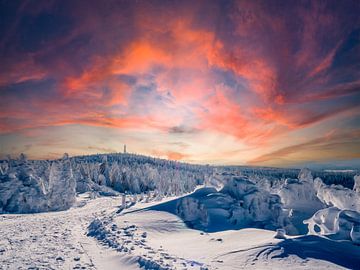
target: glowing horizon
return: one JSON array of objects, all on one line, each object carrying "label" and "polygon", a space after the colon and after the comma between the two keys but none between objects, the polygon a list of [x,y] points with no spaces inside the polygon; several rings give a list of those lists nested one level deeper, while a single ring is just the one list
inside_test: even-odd
[{"label": "glowing horizon", "polygon": [[359,1],[303,1],[111,1],[68,1],[54,2],[44,1],[15,3],[11,1],[1,3],[0,48],[2,62],[0,68],[0,156],[26,154],[31,158],[41,159],[61,157],[64,152],[74,155],[121,152],[125,143],[130,152],[196,163],[211,164],[245,164],[286,167],[316,162],[348,161],[352,164],[360,164],[360,7]]}]

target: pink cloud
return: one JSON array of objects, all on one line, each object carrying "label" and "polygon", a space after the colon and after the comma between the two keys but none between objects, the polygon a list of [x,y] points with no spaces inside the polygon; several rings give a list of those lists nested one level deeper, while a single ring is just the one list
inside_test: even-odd
[{"label": "pink cloud", "polygon": [[[346,80],[341,77],[342,70],[335,72],[333,67],[351,29],[342,23],[342,19],[324,3],[312,3],[307,7],[301,3],[294,5],[283,3],[284,9],[279,9],[271,3],[238,1],[229,4],[225,10],[216,3],[167,3],[158,7],[146,2],[136,2],[125,5],[90,3],[85,8],[77,2],[67,14],[74,22],[72,29],[48,42],[37,50],[30,53],[11,51],[5,58],[0,77],[3,110],[0,114],[1,133],[18,132],[26,129],[75,124],[110,128],[148,130],[155,129],[160,132],[169,132],[173,127],[184,126],[190,130],[227,134],[248,145],[263,146],[287,132],[307,128],[340,115],[350,117],[358,113],[355,100],[359,93],[359,82],[350,78],[358,75],[350,66],[346,73]],[[48,93],[44,90],[30,89],[34,93],[25,95],[15,87],[23,84],[35,87],[30,81],[53,81]],[[183,154],[169,151],[166,156],[178,159],[186,158]],[[31,11],[20,9],[19,13],[30,12],[32,16],[42,12],[39,8]],[[9,33],[2,44],[8,43],[13,35]],[[47,4],[46,11],[51,13],[53,4]],[[19,28],[19,21],[14,23],[13,29]],[[16,95],[10,92],[14,87]]]}]

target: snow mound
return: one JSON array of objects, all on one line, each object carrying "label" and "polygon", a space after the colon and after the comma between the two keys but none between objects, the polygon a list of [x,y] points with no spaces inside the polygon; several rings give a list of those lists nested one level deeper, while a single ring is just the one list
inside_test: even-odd
[{"label": "snow mound", "polygon": [[196,190],[194,193],[179,199],[174,202],[168,202],[150,209],[170,212],[175,214],[181,218],[189,227],[209,232],[252,227],[259,228],[264,228],[273,230],[280,228],[293,229],[282,208],[279,195],[270,194],[268,191],[259,189],[255,184],[243,178],[234,177],[224,185],[223,190],[217,191],[216,189],[207,187]]},{"label": "snow mound", "polygon": [[334,206],[340,209],[346,210],[352,210],[360,212],[360,193],[358,193],[353,190],[351,190],[340,185],[334,185],[328,186],[324,184],[320,178],[316,178],[314,182],[315,189],[317,193],[317,197],[325,204],[329,206]]},{"label": "snow mound", "polygon": [[274,238],[279,239],[286,239],[286,231],[283,229],[277,229]]},{"label": "snow mound", "polygon": [[[287,179],[278,192],[278,193],[285,208],[297,210],[308,211],[313,211],[313,213],[318,210],[324,207],[324,206],[319,199],[316,194],[313,183],[309,182],[311,181],[304,181],[304,177],[303,180],[291,179]],[[305,179],[309,180],[311,178],[305,177]]]},{"label": "snow mound", "polygon": [[355,243],[360,244],[360,213],[350,210],[342,210],[335,207],[330,207],[325,209],[320,210],[313,215],[310,219],[304,221],[304,223],[308,225],[309,230],[309,234],[318,235],[330,235],[336,239],[351,240]]},{"label": "snow mound", "polygon": [[51,211],[65,210],[71,207],[75,201],[75,190],[76,182],[73,176],[70,160],[66,159],[51,162],[45,161],[40,161],[35,165],[26,160],[25,156],[21,156],[18,160],[12,161],[6,173],[0,176],[0,213],[27,213]]},{"label": "snow mound", "polygon": [[204,204],[201,203],[198,199],[190,197],[186,197],[179,201],[179,202],[177,206],[176,212],[179,217],[187,224],[191,227],[205,227],[209,224],[208,214],[205,208]]},{"label": "snow mound", "polygon": [[286,222],[283,214],[281,201],[279,195],[271,194],[268,191],[260,189],[252,182],[246,179],[235,177],[227,183],[221,191],[221,193],[230,195],[236,201],[230,208],[230,219],[233,224],[246,222],[247,223],[262,223],[265,228],[273,229],[284,226]]},{"label": "snow mound", "polygon": [[244,178],[237,177],[233,177],[232,179],[227,182],[221,191],[223,193],[227,194],[236,199],[241,200],[245,197],[250,194],[259,192],[259,190],[257,186],[252,182]]}]

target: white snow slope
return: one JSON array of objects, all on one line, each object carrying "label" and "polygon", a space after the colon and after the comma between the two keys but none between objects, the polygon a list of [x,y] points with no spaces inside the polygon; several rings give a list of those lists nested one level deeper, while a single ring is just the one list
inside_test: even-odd
[{"label": "white snow slope", "polygon": [[162,201],[146,203],[141,201],[133,205],[133,198],[129,198],[127,204],[132,206],[126,209],[118,208],[122,203],[120,197],[104,197],[92,199],[83,196],[77,198],[77,203],[73,208],[60,212],[30,214],[0,215],[0,269],[129,269],[258,269],[284,269],[288,267],[292,269],[360,269],[360,247],[349,241],[338,241],[319,236],[287,236],[287,239],[274,239],[275,231],[252,228],[236,230],[224,230],[208,233],[198,230],[191,229],[176,215],[172,213],[176,209],[172,209],[181,198],[168,198]]}]

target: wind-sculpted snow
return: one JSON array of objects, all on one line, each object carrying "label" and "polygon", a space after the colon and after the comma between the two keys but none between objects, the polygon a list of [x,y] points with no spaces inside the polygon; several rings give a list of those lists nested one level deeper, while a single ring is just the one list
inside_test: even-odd
[{"label": "wind-sculpted snow", "polygon": [[270,193],[264,190],[258,189],[254,183],[242,178],[234,178],[227,183],[222,190],[218,191],[216,189],[208,187],[202,188],[189,195],[179,199],[159,205],[150,209],[161,211],[166,211],[177,215],[190,227],[208,232],[212,232],[250,227],[272,229],[280,228],[293,229],[282,208],[279,196]]},{"label": "wind-sculpted snow", "polygon": [[301,181],[297,179],[287,179],[283,185],[279,189],[278,193],[285,208],[299,210],[303,210],[305,211],[309,209],[316,211],[324,207],[324,206],[321,202],[317,196],[315,191],[314,186],[311,182]]},{"label": "wind-sculpted snow", "polygon": [[326,235],[333,238],[340,239],[351,240],[355,243],[360,244],[360,195],[357,191],[358,180],[358,176],[355,176],[354,186],[353,190],[337,185],[326,186],[320,178],[314,179],[314,187],[317,196],[326,208],[318,211],[310,218],[303,222],[308,225],[309,233],[312,234]]},{"label": "wind-sculpted snow", "polygon": [[209,223],[209,219],[207,209],[206,209],[204,204],[199,201],[198,199],[190,197],[186,197],[182,199],[178,203],[177,207],[176,212],[181,219],[185,222],[192,227],[200,227],[205,228],[207,227]]},{"label": "wind-sculpted snow", "polygon": [[309,234],[322,235],[326,235],[334,239],[340,239],[351,240],[355,243],[360,244],[360,213],[350,210],[341,210],[335,207],[331,207],[324,209],[322,209],[317,212],[309,219],[303,222],[308,225],[309,229]]},{"label": "wind-sculpted snow", "polygon": [[257,224],[261,224],[261,227],[272,229],[287,226],[287,221],[282,210],[282,206],[279,195],[271,194],[265,190],[260,189],[253,183],[246,179],[240,178],[233,178],[228,182],[220,192],[226,194],[230,195],[231,198],[235,199],[235,204],[230,206],[230,212],[231,214],[230,219],[232,224],[249,224],[253,223]]},{"label": "wind-sculpted snow", "polygon": [[[352,210],[360,212],[360,194],[354,190],[349,189],[343,187],[339,185],[334,185],[328,186],[324,184],[320,178],[316,178],[314,184],[316,190],[318,198],[325,204],[329,206],[334,206],[340,209],[348,210]],[[354,185],[354,189],[356,188]]]},{"label": "wind-sculpted snow", "polygon": [[[327,185],[319,178],[313,180],[310,170],[302,170],[299,175],[298,179],[287,179],[284,184],[280,186],[277,192],[280,196],[283,203],[283,207],[289,210],[289,217],[292,223],[300,233],[306,233],[307,229],[309,233],[332,234],[336,234],[344,239],[350,239],[349,235],[352,225],[347,229],[347,235],[339,233],[339,229],[336,227],[339,221],[339,216],[337,215],[340,210],[350,210],[356,213],[360,211],[360,194],[353,190],[344,187],[340,185]],[[306,228],[304,223],[308,225]]]},{"label": "wind-sculpted snow", "polygon": [[8,166],[6,172],[0,176],[0,213],[25,213],[51,211],[64,210],[69,208],[75,202],[75,194],[76,181],[73,175],[71,167],[70,160],[66,159],[55,161],[39,161],[35,162],[27,161],[23,156],[18,160],[12,160],[8,162]]},{"label": "wind-sculpted snow", "polygon": [[[238,202],[234,201],[225,205],[229,208],[236,208],[234,216],[242,217],[238,218],[231,217],[234,223],[241,221],[242,223],[246,224],[248,219],[248,213],[250,213],[251,221],[266,220],[267,226],[262,226],[265,228],[285,228],[286,233],[291,235],[296,234],[306,234],[310,229],[310,233],[314,233],[314,223],[308,226],[302,221],[307,220],[311,220],[312,216],[316,217],[316,212],[334,206],[342,210],[352,210],[355,214],[360,212],[360,193],[357,192],[358,186],[358,176],[355,176],[353,190],[339,185],[327,185],[319,178],[313,179],[312,172],[306,168],[300,171],[297,179],[289,179],[270,182],[263,178],[251,177],[245,179],[234,175],[233,173],[222,173],[221,176],[226,184],[222,191],[241,202],[244,208],[239,207],[235,207]],[[357,225],[349,225],[346,230],[347,234],[343,235],[338,233],[338,237],[345,239],[350,239],[350,232],[353,228],[353,235],[357,235],[359,229]],[[277,194],[281,201],[277,201],[276,197],[270,197],[265,194],[269,193],[273,196]],[[322,234],[328,233],[327,226],[323,225]],[[273,217],[266,215],[273,212]],[[344,212],[341,217],[347,213],[351,212]],[[272,211],[266,211],[267,207]],[[344,216],[343,220],[347,220]],[[331,218],[331,213],[328,218]]]},{"label": "wind-sculpted snow", "polygon": [[298,176],[298,179],[286,179],[284,183],[279,187],[277,192],[281,198],[281,200],[285,208],[290,209],[304,211],[315,211],[320,209],[324,207],[324,206],[319,199],[314,188],[314,182],[311,171],[305,168],[301,170]]}]

